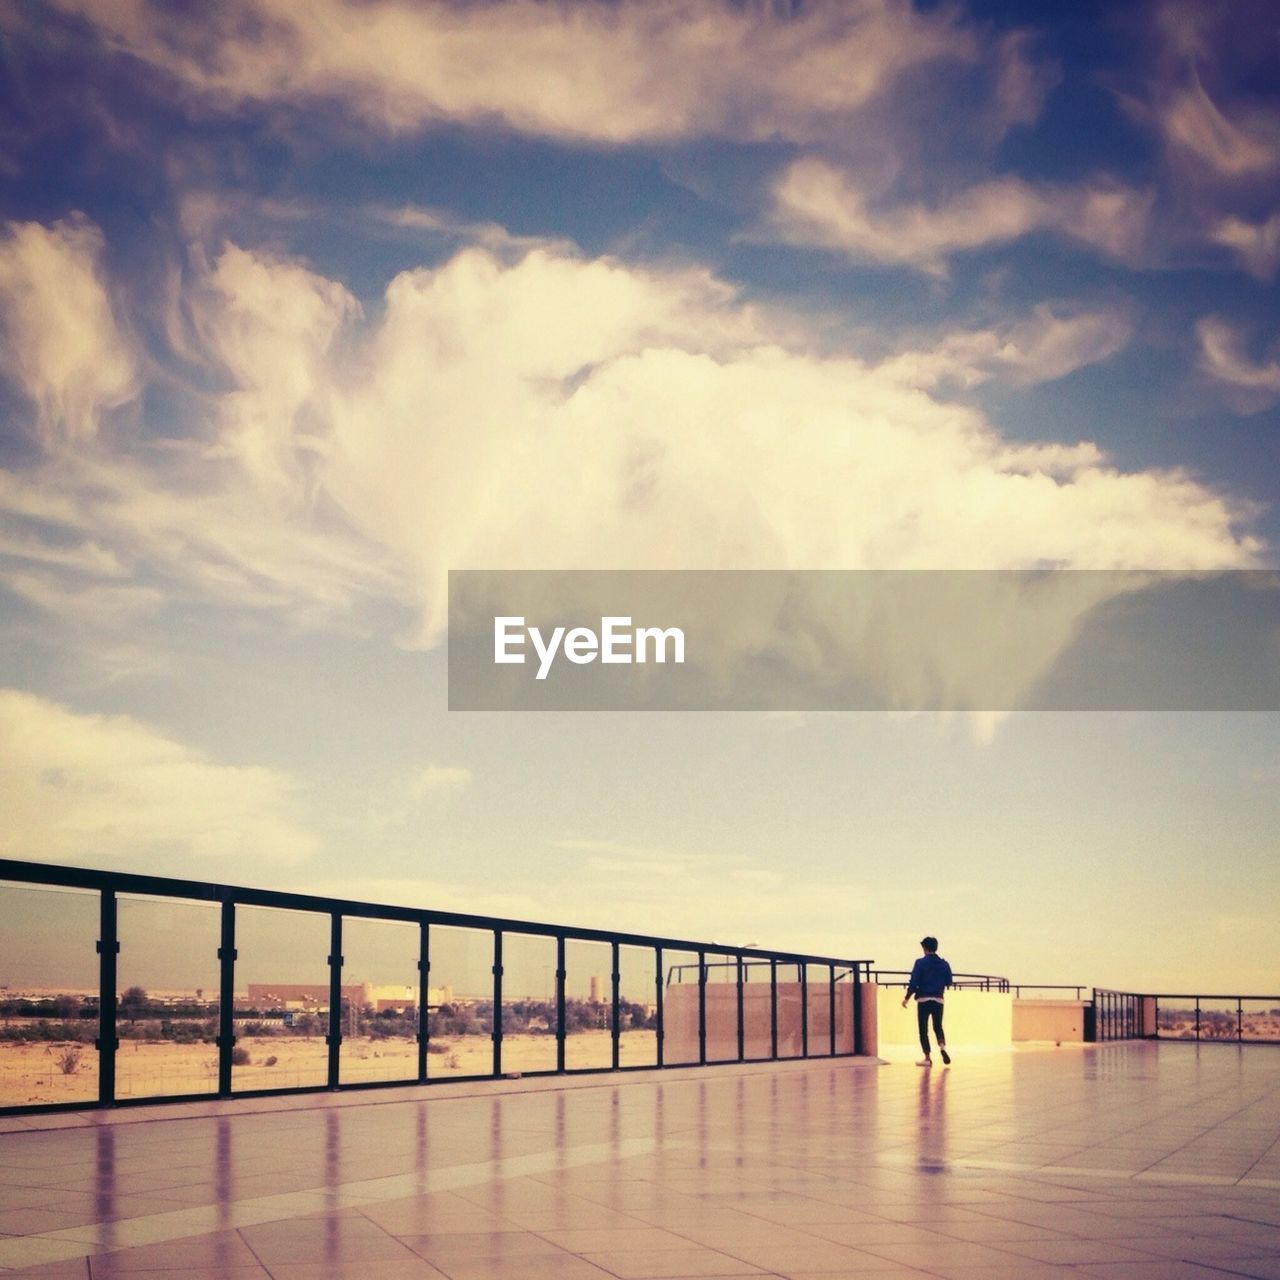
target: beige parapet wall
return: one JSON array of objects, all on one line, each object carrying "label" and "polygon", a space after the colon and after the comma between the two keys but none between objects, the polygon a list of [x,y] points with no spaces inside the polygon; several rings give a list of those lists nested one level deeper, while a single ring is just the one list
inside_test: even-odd
[{"label": "beige parapet wall", "polygon": [[1085,1002],[1081,1000],[1048,1000],[1026,999],[1013,1001],[1012,1035],[1014,1041],[1035,1041],[1060,1043],[1084,1043]]},{"label": "beige parapet wall", "polygon": [[[948,991],[945,1000],[944,1026],[948,1042],[956,1045],[991,1046],[1012,1044],[1013,1038],[1013,999],[1010,993],[965,989]],[[868,1053],[877,1053],[886,1046],[919,1045],[916,1007],[914,1001],[906,1008],[902,1007],[903,987],[872,987],[876,991],[874,1039],[866,1040]]]}]

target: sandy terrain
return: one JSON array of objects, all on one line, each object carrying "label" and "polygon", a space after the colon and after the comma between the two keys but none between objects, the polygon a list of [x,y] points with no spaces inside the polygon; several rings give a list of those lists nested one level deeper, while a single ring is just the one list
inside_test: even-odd
[{"label": "sandy terrain", "polygon": [[[36,1042],[0,1042],[0,1106],[93,1101],[97,1095],[97,1053],[81,1045],[76,1070],[64,1074],[58,1062],[74,1046]],[[121,1098],[169,1096],[215,1092],[217,1087],[217,1051],[214,1045],[125,1040],[116,1054],[117,1096]],[[237,1047],[248,1050],[249,1063],[233,1067],[234,1088],[244,1090],[323,1085],[327,1079],[328,1048],[322,1037],[241,1037]],[[346,1039],[342,1046],[342,1079],[346,1082],[417,1079],[417,1046],[411,1039]],[[446,1052],[428,1054],[429,1078],[488,1074],[492,1068],[492,1042],[485,1036],[448,1038]],[[516,1035],[503,1038],[503,1072],[525,1072],[555,1069],[555,1041],[546,1035]],[[567,1045],[567,1064],[571,1070],[611,1065],[610,1037],[604,1030],[571,1035]],[[622,1033],[619,1051],[623,1065],[653,1064],[656,1051],[656,1033],[643,1031]]]}]

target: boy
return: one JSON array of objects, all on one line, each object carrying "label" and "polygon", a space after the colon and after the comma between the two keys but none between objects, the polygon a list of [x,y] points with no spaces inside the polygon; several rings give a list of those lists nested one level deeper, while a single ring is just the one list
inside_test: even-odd
[{"label": "boy", "polygon": [[932,1066],[928,1027],[931,1017],[935,1036],[943,1063],[949,1065],[951,1060],[946,1047],[943,1025],[943,998],[945,989],[953,985],[952,971],[947,961],[937,955],[938,941],[933,936],[927,936],[921,940],[922,954],[914,963],[906,993],[902,1002],[904,1009],[912,996],[916,996],[919,1034],[924,1056],[917,1065]]}]

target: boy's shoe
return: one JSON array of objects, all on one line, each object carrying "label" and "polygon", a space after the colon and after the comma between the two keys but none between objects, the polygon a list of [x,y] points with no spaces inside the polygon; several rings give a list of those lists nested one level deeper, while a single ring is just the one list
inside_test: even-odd
[{"label": "boy's shoe", "polygon": [[950,1066],[951,1059],[945,1047],[940,1046],[940,1053],[943,1063]]},{"label": "boy's shoe", "polygon": [[917,1061],[916,1065],[921,1066],[932,1066],[932,1062],[931,1057],[926,1056],[925,1058]]}]

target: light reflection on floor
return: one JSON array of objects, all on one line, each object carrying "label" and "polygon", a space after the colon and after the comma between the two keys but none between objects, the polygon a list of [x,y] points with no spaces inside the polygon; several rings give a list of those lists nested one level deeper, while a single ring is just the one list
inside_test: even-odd
[{"label": "light reflection on floor", "polygon": [[449,1096],[431,1091],[291,1101],[284,1110],[161,1118],[162,1111],[60,1121],[68,1128],[0,1133],[0,1267],[23,1275],[257,1278],[440,1277],[463,1280],[549,1277],[866,1276],[1031,1280],[1046,1275],[1163,1280],[1230,1275],[1280,1279],[1280,1048],[1129,1044],[963,1055],[950,1068],[844,1061],[593,1078],[568,1090],[525,1080],[522,1092]]}]

